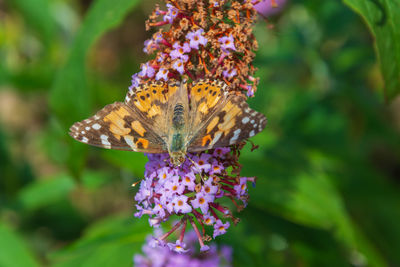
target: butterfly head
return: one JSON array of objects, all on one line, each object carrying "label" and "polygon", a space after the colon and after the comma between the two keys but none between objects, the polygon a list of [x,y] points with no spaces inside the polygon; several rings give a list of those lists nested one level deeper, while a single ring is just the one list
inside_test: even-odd
[{"label": "butterfly head", "polygon": [[185,153],[182,151],[179,151],[175,152],[170,152],[171,162],[175,167],[177,167],[183,164],[185,160],[186,153]]}]

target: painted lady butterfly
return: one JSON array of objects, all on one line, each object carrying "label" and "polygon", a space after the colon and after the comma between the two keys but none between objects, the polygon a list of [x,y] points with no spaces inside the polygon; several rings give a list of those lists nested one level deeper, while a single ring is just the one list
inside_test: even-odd
[{"label": "painted lady butterfly", "polygon": [[81,122],[75,123],[70,129],[70,135],[78,141],[92,145],[111,149],[126,150],[150,153],[162,153],[166,152],[170,154],[172,163],[176,166],[181,165],[185,159],[186,152],[195,152],[220,147],[224,147],[235,144],[254,135],[263,130],[266,124],[266,119],[264,115],[249,108],[245,97],[229,92],[226,84],[220,81],[200,80],[188,87],[187,83],[171,82],[151,82],[138,87],[128,93],[124,103],[116,102],[106,106],[95,115]]}]

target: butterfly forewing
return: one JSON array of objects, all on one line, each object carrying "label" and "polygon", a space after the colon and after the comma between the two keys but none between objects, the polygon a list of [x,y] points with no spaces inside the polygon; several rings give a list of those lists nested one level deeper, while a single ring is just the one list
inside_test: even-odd
[{"label": "butterfly forewing", "polygon": [[167,135],[169,128],[168,124],[172,101],[176,96],[176,94],[179,90],[180,85],[177,81],[166,83],[160,81],[141,85],[133,90],[129,91],[125,99],[125,104],[129,106],[136,114],[137,112],[138,119],[149,125],[154,132],[161,137]]},{"label": "butterfly forewing", "polygon": [[116,102],[106,106],[95,115],[85,120],[78,122],[71,126],[70,131],[70,135],[75,139],[81,142],[100,147],[111,149],[128,150],[151,153],[160,153],[165,152],[162,139],[153,132],[151,127],[144,123],[142,119],[126,105],[124,103]]}]

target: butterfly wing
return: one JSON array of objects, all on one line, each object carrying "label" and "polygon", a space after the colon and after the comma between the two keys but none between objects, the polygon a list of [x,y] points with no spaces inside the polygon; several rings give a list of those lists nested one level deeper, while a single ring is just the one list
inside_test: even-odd
[{"label": "butterfly wing", "polygon": [[190,127],[189,131],[193,136],[198,129],[201,128],[210,121],[211,117],[223,106],[221,104],[225,102],[228,95],[228,89],[226,84],[220,81],[212,81],[208,80],[201,80],[194,82],[190,90],[190,103],[191,107],[190,116]]},{"label": "butterfly wing", "polygon": [[166,152],[166,142],[169,128],[168,123],[170,100],[176,97],[180,84],[173,81],[169,83],[159,82],[152,82],[144,84],[129,91],[125,99],[125,103],[118,102],[108,105],[101,110],[94,116],[81,122],[75,123],[70,129],[70,135],[77,140],[91,145],[108,148],[123,150],[130,150],[151,153],[159,153]]},{"label": "butterfly wing", "polygon": [[[182,94],[181,86],[179,82],[173,80],[168,83],[162,82],[161,81],[148,83],[140,86],[129,92],[128,93],[125,99],[125,104],[127,105],[138,114],[138,117],[142,119],[142,121],[147,123],[152,130],[166,141],[171,127],[172,118],[171,118],[174,106],[174,103],[180,99]],[[187,91],[185,91],[186,103],[188,102]]]},{"label": "butterfly wing", "polygon": [[136,151],[150,153],[160,153],[165,152],[163,140],[158,135],[154,133],[148,125],[144,123],[141,117],[125,104],[120,102],[116,102],[106,106],[93,116],[87,119],[72,125],[70,129],[70,135],[75,139],[81,142],[95,146],[111,149],[126,150]]},{"label": "butterfly wing", "polygon": [[194,136],[189,146],[188,151],[193,152],[205,150],[218,147],[224,147],[235,144],[243,140],[248,139],[264,129],[267,121],[264,115],[249,108],[245,98],[243,96],[233,95],[229,95],[226,99],[222,99],[216,106],[214,110],[206,124],[202,125]]}]

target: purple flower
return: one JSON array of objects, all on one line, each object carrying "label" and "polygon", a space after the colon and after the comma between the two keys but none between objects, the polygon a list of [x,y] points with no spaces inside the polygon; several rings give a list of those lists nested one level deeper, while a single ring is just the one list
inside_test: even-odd
[{"label": "purple flower", "polygon": [[160,44],[164,39],[162,33],[158,32],[153,35],[153,39],[156,44]]},{"label": "purple flower", "polygon": [[134,264],[135,267],[159,267],[163,266],[170,267],[189,267],[187,266],[196,267],[230,267],[232,260],[232,248],[223,245],[219,250],[216,245],[212,245],[208,246],[203,244],[200,249],[201,252],[207,251],[207,253],[201,253],[202,254],[195,253],[195,243],[197,239],[194,231],[190,231],[185,236],[184,240],[185,244],[179,240],[174,243],[169,243],[166,245],[159,245],[160,240],[152,237],[147,237],[147,243],[142,247],[143,255],[135,254],[133,258]]},{"label": "purple flower", "polygon": [[219,147],[221,148],[216,148],[214,151],[213,156],[216,157],[220,157],[225,155],[231,151],[232,150],[228,147]]},{"label": "purple flower", "polygon": [[160,63],[164,61],[168,56],[169,55],[165,53],[161,53],[157,56],[156,61]]},{"label": "purple flower", "polygon": [[229,79],[235,76],[236,74],[237,76],[237,72],[236,68],[232,68],[228,70],[224,70],[223,73],[223,75],[224,77]]},{"label": "purple flower", "polygon": [[174,207],[174,211],[178,213],[188,213],[192,211],[192,207],[187,203],[188,197],[184,195],[182,195],[174,198],[173,202],[172,202]]},{"label": "purple flower", "polygon": [[151,67],[149,62],[145,63],[147,64],[142,64],[141,67],[141,72],[139,74],[140,77],[145,77],[152,78],[154,76],[155,72],[154,68]]},{"label": "purple flower", "polygon": [[186,36],[186,40],[187,38],[190,42],[189,44],[191,48],[199,50],[199,45],[201,45],[206,46],[208,39],[203,36],[204,30],[201,28],[194,32],[189,32]]},{"label": "purple flower", "polygon": [[[271,0],[262,0],[262,1],[255,5],[254,4],[254,8],[258,11],[257,12],[266,17],[269,16],[279,13],[285,5],[286,4],[286,0],[275,0],[277,4],[276,8],[272,5]],[[256,0],[251,1],[254,3],[255,1]]]},{"label": "purple flower", "polygon": [[134,74],[132,76],[131,87],[130,85],[129,90],[132,90],[140,85],[141,80],[138,76],[138,73]]},{"label": "purple flower", "polygon": [[184,172],[181,174],[182,180],[182,184],[186,186],[188,190],[193,191],[194,191],[195,187],[195,177],[194,173],[190,171],[191,172]]},{"label": "purple flower", "polygon": [[162,167],[156,172],[154,172],[159,174],[157,176],[160,183],[163,184],[173,176],[174,174],[175,173],[171,172],[169,167]]},{"label": "purple flower", "polygon": [[208,161],[211,157],[211,155],[204,153],[199,157],[197,156],[193,157],[193,161],[196,163],[196,167],[201,171],[203,170],[207,172],[207,171],[211,169],[211,165]]},{"label": "purple flower", "polygon": [[172,178],[165,182],[164,187],[164,188],[170,192],[170,194],[176,194],[181,195],[183,192],[185,188],[185,185],[179,181],[180,177],[178,176],[173,176]]},{"label": "purple flower", "polygon": [[179,10],[172,5],[170,4],[168,4],[166,5],[168,9],[166,14],[164,15],[163,19],[164,21],[168,21],[171,25],[174,19],[175,19],[179,12]]},{"label": "purple flower", "polygon": [[242,196],[247,194],[247,177],[241,177],[240,180],[240,184],[234,186],[234,191],[235,189],[238,198],[242,197]]},{"label": "purple flower", "polygon": [[161,79],[165,81],[168,81],[168,75],[169,71],[163,68],[160,68],[156,75],[156,80],[161,80]]},{"label": "purple flower", "polygon": [[[242,204],[237,203],[238,207],[245,207],[247,198],[247,182],[255,181],[254,177],[238,179],[227,174],[225,167],[222,163],[231,156],[230,148],[219,148],[207,153],[203,152],[195,154],[193,153],[187,153],[186,157],[191,159],[185,161],[181,166],[175,167],[171,162],[168,154],[148,154],[149,161],[146,165],[145,178],[141,181],[139,190],[134,199],[138,202],[137,208],[138,212],[134,215],[140,217],[144,215],[150,215],[149,222],[151,226],[158,227],[160,223],[167,220],[170,216],[175,215],[181,216],[181,218],[167,235],[162,237],[162,242],[172,233],[189,222],[195,231],[201,249],[206,250],[207,248],[203,241],[203,236],[197,228],[194,218],[208,226],[213,226],[214,230],[214,237],[225,233],[230,223],[222,223],[216,212],[226,215],[231,213],[228,207],[224,206],[219,203],[219,199],[228,195],[238,199]],[[181,232],[184,237],[185,226],[183,226]]]},{"label": "purple flower", "polygon": [[221,220],[217,220],[214,226],[214,230],[213,237],[214,239],[215,237],[226,233],[226,231],[229,227],[230,226],[229,222],[226,222],[224,225]]},{"label": "purple flower", "polygon": [[188,43],[184,43],[183,45],[180,45],[179,42],[175,42],[173,46],[174,50],[173,49],[170,53],[171,59],[181,59],[185,62],[188,61],[189,56],[184,54],[187,53],[191,51],[191,50]]},{"label": "purple flower", "polygon": [[228,35],[230,36],[224,36],[218,39],[218,41],[221,45],[221,50],[227,54],[231,53],[230,52],[230,50],[236,51],[236,48],[234,44],[234,39],[232,35]]},{"label": "purple flower", "polygon": [[183,74],[185,70],[184,69],[184,63],[181,59],[177,59],[174,63],[173,65],[173,69],[174,67],[176,71],[177,70],[181,75]]},{"label": "purple flower", "polygon": [[202,192],[203,192],[208,195],[213,196],[218,192],[218,186],[212,185],[213,181],[212,179],[208,179],[204,184],[202,188]]},{"label": "purple flower", "polygon": [[147,53],[145,54],[150,54],[153,49],[155,45],[153,40],[151,39],[149,39],[145,41],[144,44],[143,52]]},{"label": "purple flower", "polygon": [[176,243],[169,243],[167,244],[170,249],[180,254],[181,253],[185,253],[189,251],[190,250],[185,250],[186,244],[185,244],[179,240],[177,240]]},{"label": "purple flower", "polygon": [[203,252],[211,250],[210,249],[210,247],[206,245],[202,245],[204,246],[201,246],[200,251]]},{"label": "purple flower", "polygon": [[153,214],[155,214],[161,218],[164,218],[166,214],[165,211],[165,210],[162,204],[160,203],[156,203],[152,211]]},{"label": "purple flower", "polygon": [[203,222],[207,225],[213,225],[215,221],[215,218],[214,217],[209,215],[210,214],[207,214],[203,216]]},{"label": "purple flower", "polygon": [[223,168],[223,166],[219,164],[215,159],[211,165],[211,169],[210,174],[214,175],[216,174],[220,174],[222,172]]},{"label": "purple flower", "polygon": [[247,93],[246,93],[248,97],[253,97],[254,95],[254,90],[253,86],[249,85],[246,86],[247,90]]},{"label": "purple flower", "polygon": [[207,213],[209,209],[209,205],[208,203],[213,201],[214,199],[214,198],[201,192],[196,194],[196,198],[195,199],[191,201],[193,208],[200,208],[203,214],[205,214]]}]

